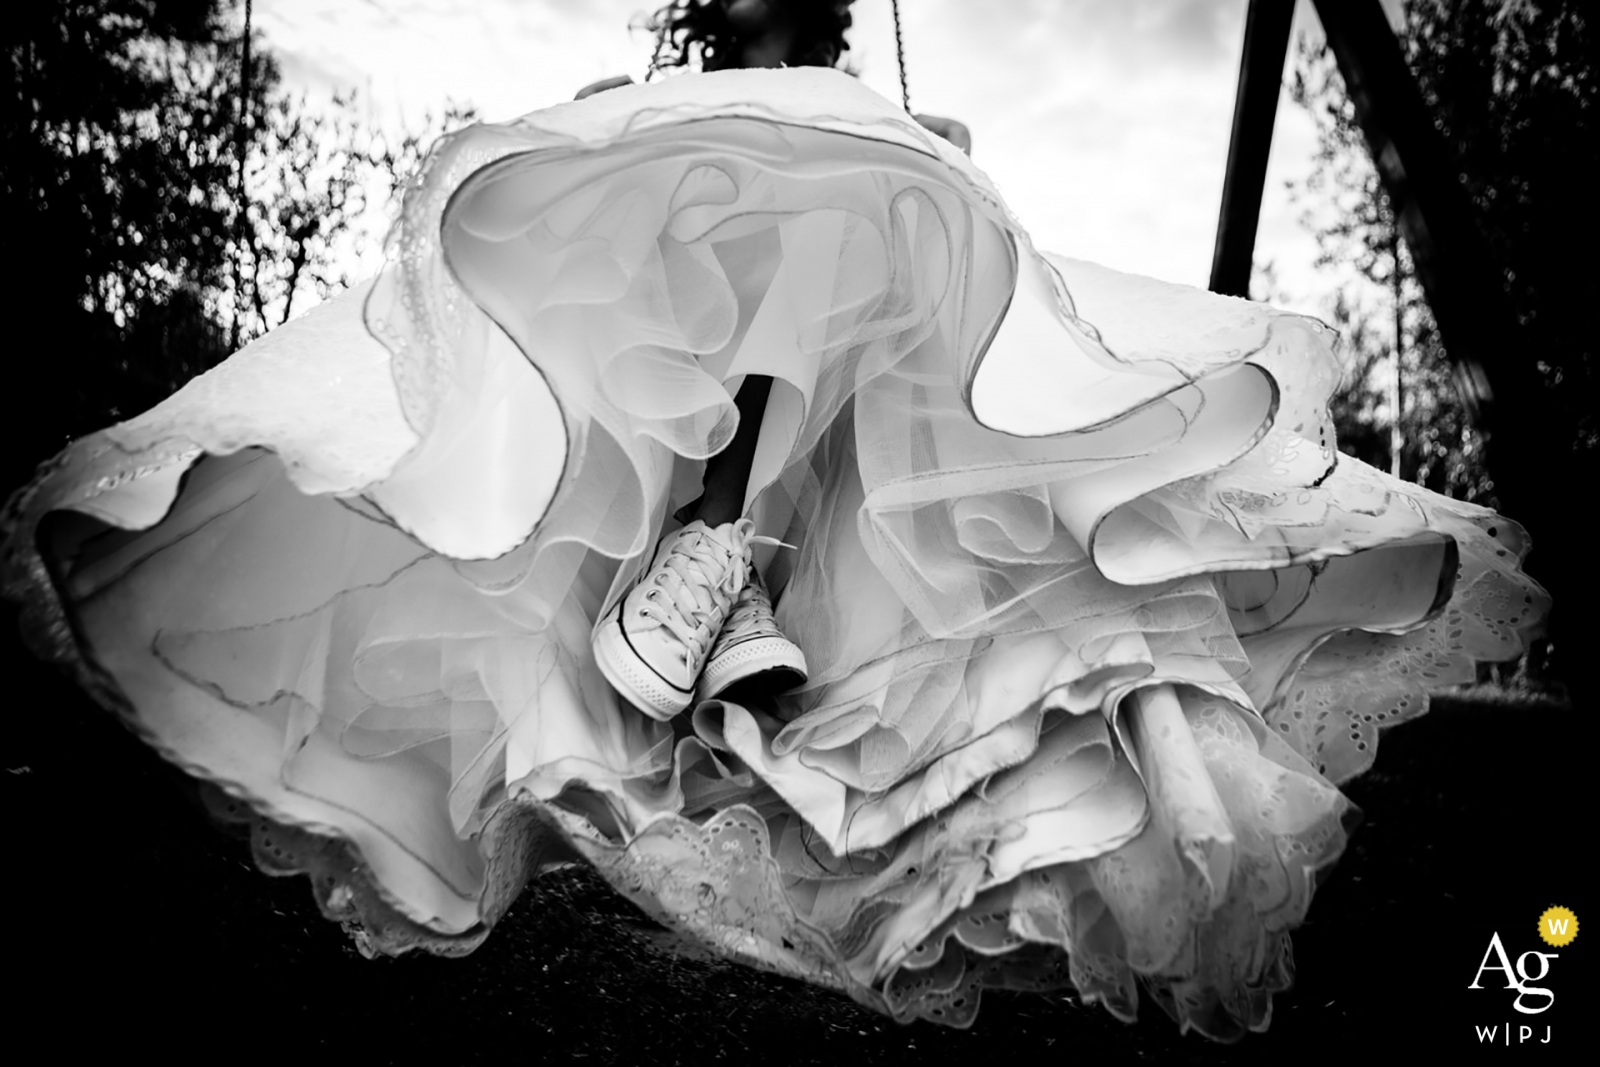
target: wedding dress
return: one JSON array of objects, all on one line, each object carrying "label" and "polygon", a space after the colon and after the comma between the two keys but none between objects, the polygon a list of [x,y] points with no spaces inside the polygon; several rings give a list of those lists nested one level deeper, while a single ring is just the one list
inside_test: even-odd
[{"label": "wedding dress", "polygon": [[[1291,972],[1288,931],[1305,916],[1316,875],[1339,857],[1350,807],[1335,786],[1372,763],[1379,728],[1424,711],[1429,687],[1472,679],[1476,661],[1515,657],[1538,625],[1547,599],[1518,569],[1527,541],[1513,522],[1393,479],[1336,452],[1326,405],[1339,374],[1327,328],[1301,316],[1037,252],[990,182],[965,156],[841,72],[812,69],[697,74],[615,91],[443,138],[406,194],[384,273],[262,338],[147,413],[73,443],[8,505],[5,592],[23,603],[27,637],[167,758],[219,788],[221,814],[250,822],[262,866],[310,873],[320,904],[370,952],[470,952],[539,870],[580,856],[655,918],[736,958],[841,990],[898,1018],[970,1024],[983,987],[1076,989],[1130,1018],[1142,984],[1180,1023],[1224,1039],[1264,1025]],[[760,533],[796,547],[758,550],[780,623],[811,665],[802,689],[748,705],[711,700],[664,724],[620,702],[594,666],[591,626],[628,588],[738,422],[731,395],[750,373],[774,377],[747,500]]]}]

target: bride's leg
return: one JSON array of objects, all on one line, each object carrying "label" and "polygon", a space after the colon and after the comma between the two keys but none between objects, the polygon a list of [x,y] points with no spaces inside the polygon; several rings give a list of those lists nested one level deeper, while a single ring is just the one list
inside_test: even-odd
[{"label": "bride's leg", "polygon": [[772,381],[771,377],[752,375],[746,378],[734,400],[741,416],[736,433],[729,445],[707,461],[702,496],[692,507],[688,520],[700,519],[713,528],[742,518],[749,479]]},{"label": "bride's leg", "polygon": [[[808,670],[802,650],[784,636],[775,621],[771,602],[759,572],[752,567],[738,597],[731,603],[728,617],[709,653],[698,687],[701,700],[731,694],[742,702],[787,690],[805,682]],[[730,445],[707,462],[701,499],[685,508],[689,522],[697,518],[714,528],[743,519],[753,462],[773,379],[752,374],[745,379],[735,398],[741,420]]]},{"label": "bride's leg", "polygon": [[[747,680],[760,677],[765,690],[780,691],[802,683],[807,676],[803,653],[776,628],[769,598],[749,556],[750,523],[740,521],[772,378],[750,375],[735,398],[741,420],[731,443],[707,462],[703,496],[677,515],[688,525],[698,518],[705,528],[687,528],[663,539],[650,570],[594,631],[595,660],[611,685],[647,714],[663,721],[686,709],[696,698],[709,699]],[[707,571],[718,551],[705,552],[708,544],[721,547],[735,582],[728,586],[725,575]],[[672,563],[682,549],[683,559]]]}]

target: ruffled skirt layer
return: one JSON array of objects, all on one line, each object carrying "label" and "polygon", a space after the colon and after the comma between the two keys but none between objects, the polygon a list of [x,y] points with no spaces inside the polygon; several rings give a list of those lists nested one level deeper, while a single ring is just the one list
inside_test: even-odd
[{"label": "ruffled skirt layer", "polygon": [[[1333,785],[1370,765],[1379,727],[1425,710],[1427,687],[1469,679],[1476,661],[1514,657],[1544,612],[1544,594],[1516,569],[1527,543],[1514,523],[1393,480],[1335,452],[1325,404],[1338,375],[1327,330],[1308,319],[1036,253],[989,183],[965,158],[842,74],[734,71],[616,92],[445,139],[408,196],[387,272],[259,341],[149,413],[71,445],[7,509],[7,592],[25,603],[31,637],[167,756],[226,792],[225,811],[252,821],[265,867],[313,872],[323,906],[373,951],[470,950],[542,864],[579,854],[654,915],[743,959],[841,989],[898,1017],[970,1023],[982,988],[1067,985],[1131,1017],[1138,978],[1179,1021],[1221,1038],[1264,1025],[1291,972],[1288,931],[1305,916],[1314,877],[1341,852],[1348,804]],[[589,651],[592,624],[637,578],[667,515],[697,494],[702,464],[733,436],[737,385],[752,373],[774,378],[747,502],[762,531],[798,547],[757,558],[812,672],[804,688],[756,705],[709,701],[669,725],[645,718],[608,689]]]}]

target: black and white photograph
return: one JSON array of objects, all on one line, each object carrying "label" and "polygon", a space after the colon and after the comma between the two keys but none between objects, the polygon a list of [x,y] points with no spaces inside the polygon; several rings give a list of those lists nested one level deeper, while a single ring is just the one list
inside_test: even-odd
[{"label": "black and white photograph", "polygon": [[1600,11],[1584,0],[39,0],[7,10],[0,185],[8,227],[9,413],[0,452],[0,637],[13,708],[2,737],[13,1046],[24,1062],[158,1056],[163,1062],[973,1064],[999,1060],[1275,1064],[1393,1056],[1510,1063],[1576,1058],[1600,1036],[1586,1004],[1594,729],[1599,465]]}]

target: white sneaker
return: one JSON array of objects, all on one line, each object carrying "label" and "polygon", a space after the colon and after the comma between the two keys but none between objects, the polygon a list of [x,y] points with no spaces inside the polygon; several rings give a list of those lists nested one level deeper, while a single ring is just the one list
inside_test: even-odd
[{"label": "white sneaker", "polygon": [[732,607],[706,662],[700,681],[698,700],[712,699],[738,683],[764,673],[763,688],[774,694],[802,685],[807,679],[807,666],[802,649],[785,637],[775,622],[772,605],[759,571],[752,567],[746,584]]},{"label": "white sneaker", "polygon": [[602,673],[617,691],[651,717],[666,721],[690,706],[711,645],[721,631],[734,601],[748,581],[753,524],[746,518],[711,529],[698,519],[661,541],[651,567],[642,580],[602,620],[593,634],[593,650]]}]

